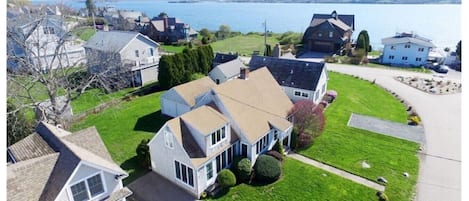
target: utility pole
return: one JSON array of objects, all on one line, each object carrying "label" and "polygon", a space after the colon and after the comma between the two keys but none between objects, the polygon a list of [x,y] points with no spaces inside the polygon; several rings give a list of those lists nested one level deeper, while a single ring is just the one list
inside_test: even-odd
[{"label": "utility pole", "polygon": [[264,24],[264,55],[266,55],[267,47],[267,28],[266,19],[263,24]]}]

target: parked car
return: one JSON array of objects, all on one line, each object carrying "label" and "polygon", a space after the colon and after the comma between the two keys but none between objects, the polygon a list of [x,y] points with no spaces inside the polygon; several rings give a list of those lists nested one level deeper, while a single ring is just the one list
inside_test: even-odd
[{"label": "parked car", "polygon": [[449,67],[445,65],[439,65],[435,67],[431,70],[433,70],[438,73],[448,73],[448,71]]}]

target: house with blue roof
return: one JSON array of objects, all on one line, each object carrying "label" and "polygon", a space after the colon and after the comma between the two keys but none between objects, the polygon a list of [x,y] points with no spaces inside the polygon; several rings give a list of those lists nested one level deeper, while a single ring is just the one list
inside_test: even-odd
[{"label": "house with blue roof", "polygon": [[382,57],[382,63],[391,65],[400,66],[422,66],[426,64],[431,49],[436,47],[431,41],[431,40],[417,35],[412,33],[397,33],[395,36],[382,39],[382,43],[384,46]]},{"label": "house with blue roof", "polygon": [[159,54],[158,50],[160,45],[146,36],[137,32],[117,31],[98,31],[84,46],[86,53],[88,69],[89,72],[95,74],[106,74],[115,81],[122,81],[123,86],[141,86],[147,83],[157,81],[158,77],[158,72]]}]

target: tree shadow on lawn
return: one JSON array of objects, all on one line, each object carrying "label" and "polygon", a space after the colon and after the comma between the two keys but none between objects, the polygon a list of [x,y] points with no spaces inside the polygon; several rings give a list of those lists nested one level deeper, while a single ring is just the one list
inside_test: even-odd
[{"label": "tree shadow on lawn", "polygon": [[129,184],[145,174],[151,170],[146,170],[140,166],[137,156],[135,156],[123,162],[120,166],[122,169],[128,173],[129,173],[129,176],[123,180],[124,187],[125,186]]},{"label": "tree shadow on lawn", "polygon": [[139,118],[136,123],[134,127],[135,132],[136,131],[142,131],[156,133],[163,125],[167,120],[171,119],[171,117],[162,114],[160,109],[157,111]]}]

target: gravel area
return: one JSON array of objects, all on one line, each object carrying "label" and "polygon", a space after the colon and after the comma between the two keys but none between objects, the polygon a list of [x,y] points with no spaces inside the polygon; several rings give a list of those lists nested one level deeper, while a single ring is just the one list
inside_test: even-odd
[{"label": "gravel area", "polygon": [[377,133],[394,137],[411,141],[423,144],[425,139],[424,130],[422,126],[413,126],[405,124],[388,121],[368,116],[356,114],[352,113],[348,123],[348,126],[365,130],[371,131]]}]

